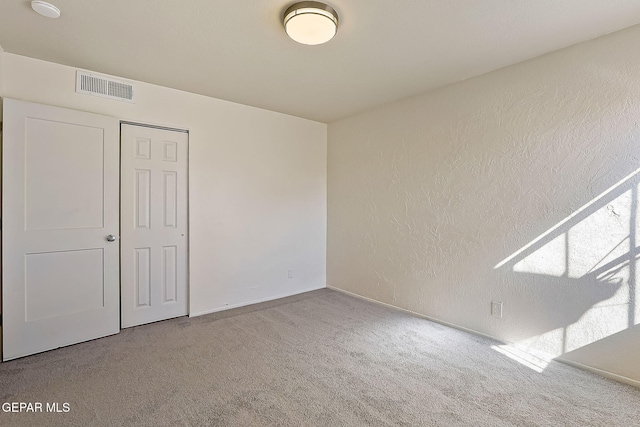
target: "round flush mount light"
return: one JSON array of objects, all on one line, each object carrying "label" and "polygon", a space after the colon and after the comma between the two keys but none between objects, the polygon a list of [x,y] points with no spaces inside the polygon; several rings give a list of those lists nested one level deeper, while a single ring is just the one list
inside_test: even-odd
[{"label": "round flush mount light", "polygon": [[338,14],[332,7],[320,2],[312,1],[304,1],[291,5],[284,13],[283,25],[288,36],[296,42],[307,45],[316,45],[328,42],[335,36],[338,26]]},{"label": "round flush mount light", "polygon": [[31,1],[31,6],[34,11],[43,16],[50,18],[56,18],[60,17],[61,13],[59,9],[55,6],[51,4],[44,1],[36,1]]}]

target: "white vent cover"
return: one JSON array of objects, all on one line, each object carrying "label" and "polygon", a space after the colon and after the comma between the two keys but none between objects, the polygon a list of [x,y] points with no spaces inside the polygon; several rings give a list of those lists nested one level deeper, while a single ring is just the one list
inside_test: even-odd
[{"label": "white vent cover", "polygon": [[76,92],[117,100],[134,103],[134,86],[129,82],[106,76],[84,72],[78,70],[76,81]]}]

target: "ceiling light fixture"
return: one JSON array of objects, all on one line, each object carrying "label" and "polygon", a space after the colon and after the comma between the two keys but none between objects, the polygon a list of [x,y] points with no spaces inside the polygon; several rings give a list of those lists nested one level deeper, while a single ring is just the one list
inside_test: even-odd
[{"label": "ceiling light fixture", "polygon": [[35,0],[31,2],[31,6],[34,11],[43,16],[50,18],[56,18],[60,17],[61,13],[59,9],[55,6],[49,3],[42,1]]},{"label": "ceiling light fixture", "polygon": [[298,43],[309,45],[316,45],[328,42],[335,36],[338,26],[338,14],[332,7],[320,2],[312,1],[304,1],[291,5],[284,13],[283,25],[288,36]]}]

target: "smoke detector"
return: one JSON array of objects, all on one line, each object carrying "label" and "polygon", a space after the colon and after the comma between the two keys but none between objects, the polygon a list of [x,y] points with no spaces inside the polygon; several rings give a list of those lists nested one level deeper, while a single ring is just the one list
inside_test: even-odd
[{"label": "smoke detector", "polygon": [[56,18],[60,17],[61,13],[59,9],[55,6],[49,3],[44,1],[35,0],[31,2],[31,6],[34,11],[43,16],[50,18]]}]

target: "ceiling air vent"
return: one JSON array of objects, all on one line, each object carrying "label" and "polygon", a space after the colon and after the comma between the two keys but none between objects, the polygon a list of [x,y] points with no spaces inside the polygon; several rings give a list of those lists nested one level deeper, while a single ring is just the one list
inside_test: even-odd
[{"label": "ceiling air vent", "polygon": [[106,76],[79,71],[77,71],[76,86],[76,92],[117,100],[134,103],[134,88],[132,84],[123,80],[116,79]]}]

